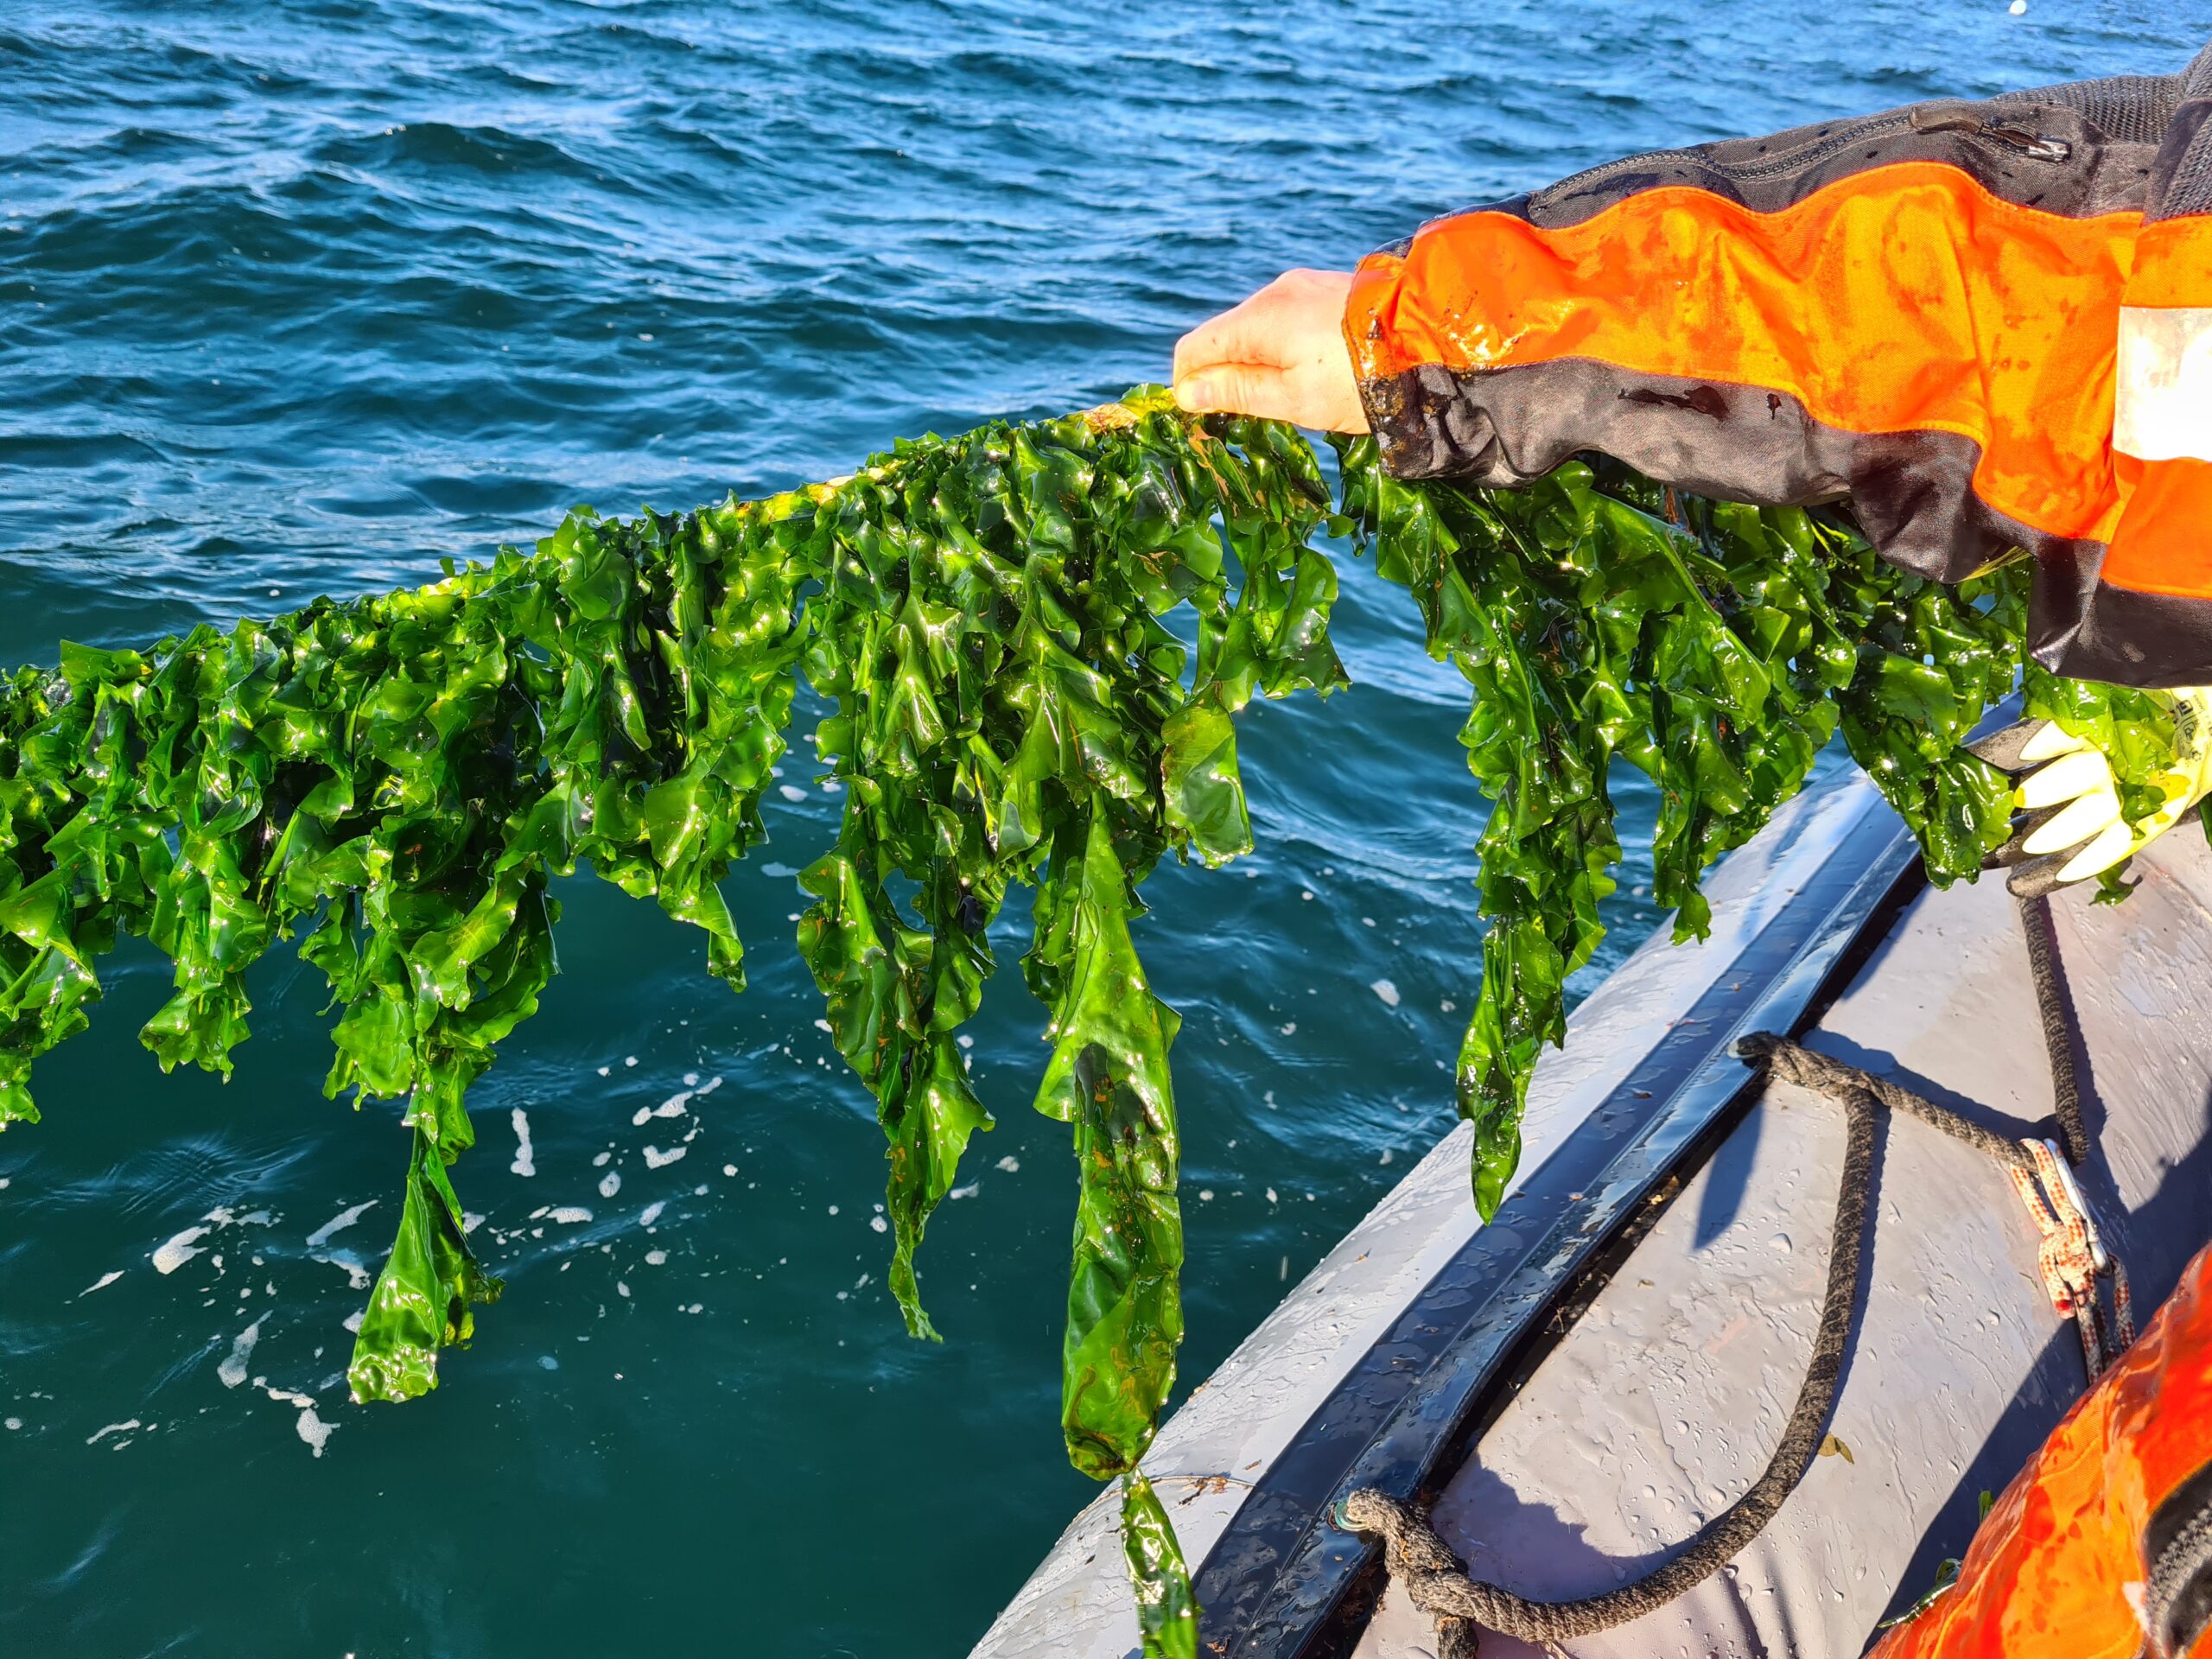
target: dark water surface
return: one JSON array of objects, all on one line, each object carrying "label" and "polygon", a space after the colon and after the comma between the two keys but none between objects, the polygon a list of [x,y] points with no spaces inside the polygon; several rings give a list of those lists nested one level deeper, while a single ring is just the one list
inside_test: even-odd
[{"label": "dark water surface", "polygon": [[[2212,0],[1853,4],[1652,0],[1630,4],[860,4],[13,3],[0,33],[0,659],[50,658],[61,636],[109,643],[434,575],[435,561],[542,534],[569,504],[682,505],[836,474],[897,435],[1090,404],[1162,372],[1177,332],[1289,264],[1344,264],[1428,215],[1637,149],[1957,92],[2177,65],[2212,29]],[[406,1145],[393,1110],[325,1103],[319,983],[279,956],[256,976],[256,1033],[231,1084],[160,1073],[131,1037],[164,983],[143,948],[114,958],[94,1028],[40,1066],[44,1122],[0,1142],[0,1649],[11,1656],[942,1656],[971,1642],[1091,1489],[1065,1465],[1057,1430],[1058,1354],[1072,1179],[1063,1129],[1029,1113],[1043,1017],[1006,973],[977,1022],[976,1077],[1001,1124],[972,1154],[976,1188],[932,1227],[923,1273],[944,1346],[907,1341],[881,1285],[880,1143],[866,1094],[841,1071],[789,940],[796,868],[830,839],[837,804],[794,766],[767,850],[729,883],[754,974],[742,1000],[703,977],[698,938],[602,886],[574,884],[560,940],[566,974],[472,1099],[481,1143],[455,1175],[507,1293],[434,1396],[400,1409],[345,1402],[346,1325],[393,1229]],[[1459,689],[1421,654],[1408,607],[1359,569],[1338,612],[1352,695],[1255,714],[1244,741],[1262,851],[1227,873],[1164,870],[1138,938],[1159,989],[1186,1019],[1174,1058],[1187,1138],[1189,1381],[1201,1377],[1447,1123],[1446,1071],[1472,981],[1475,791],[1459,759]],[[1656,919],[1624,889],[1609,963]]]}]

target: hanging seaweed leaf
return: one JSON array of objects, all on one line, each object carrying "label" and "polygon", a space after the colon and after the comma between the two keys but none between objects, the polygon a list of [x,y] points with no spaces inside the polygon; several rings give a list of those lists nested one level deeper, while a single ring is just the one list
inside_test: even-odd
[{"label": "hanging seaweed leaf", "polygon": [[[1223,865],[1253,844],[1234,719],[1251,702],[1346,683],[1327,633],[1338,575],[1316,533],[1352,537],[1419,606],[1431,652],[1468,679],[1467,761],[1492,806],[1480,833],[1483,977],[1457,1069],[1459,1108],[1475,1122],[1474,1199],[1487,1217],[1514,1174],[1526,1086],[1542,1044],[1564,1038],[1567,980],[1595,953],[1622,854],[1610,785],[1617,764],[1656,785],[1656,892],[1683,938],[1706,931],[1700,874],[1794,795],[1837,733],[1919,838],[1938,882],[1970,875],[2005,832],[2006,785],[1957,744],[2019,669],[2023,584],[2008,569],[1951,590],[1892,569],[1840,516],[1680,499],[1607,462],[1573,463],[1517,493],[1390,480],[1366,440],[1340,445],[1336,500],[1304,438],[1268,422],[1184,418],[1156,388],[1087,415],[901,442],[849,478],[754,502],[614,521],[578,509],[545,541],[431,583],[120,651],[63,645],[57,670],[22,669],[0,689],[0,1119],[34,1120],[32,1061],[87,1025],[99,957],[130,933],[171,959],[175,991],[140,1033],[161,1061],[226,1071],[247,1027],[246,969],[288,937],[330,985],[334,1055],[325,1090],[404,1100],[410,1135],[400,1230],[362,1319],[348,1377],[362,1400],[419,1395],[500,1286],[472,1256],[450,1170],[473,1141],[466,1096],[556,972],[551,880],[586,868],[705,933],[709,970],[742,988],[744,950],[717,884],[763,833],[760,810],[803,678],[830,706],[812,739],[844,802],[837,837],[806,869],[798,938],[839,1051],[875,1099],[887,1147],[891,1286],[911,1332],[929,1338],[917,1252],[973,1135],[992,1127],[957,1039],[996,966],[989,931],[1017,885],[1035,893],[1024,978],[1047,1013],[1052,1048],[1034,1104],[1070,1128],[1078,1192],[1063,1359],[1063,1433],[1077,1467],[1122,1483],[1123,1541],[1147,1655],[1194,1656],[1198,1614],[1174,1530],[1140,1466],[1173,1387],[1182,1325],[1179,1140],[1168,1058],[1178,1018],[1151,993],[1131,932],[1141,882],[1166,855]],[[2029,674],[2030,706],[2091,727],[2137,780],[2171,738],[2142,698]]]},{"label": "hanging seaweed leaf", "polygon": [[1700,874],[1796,794],[1839,724],[1848,747],[1923,842],[1930,875],[1941,884],[1973,874],[2006,832],[2004,781],[1957,747],[1987,702],[2007,692],[2018,662],[2024,601],[2005,572],[1953,591],[1895,570],[1840,518],[1789,509],[1766,510],[1681,499],[1616,467],[1569,463],[1523,492],[1491,492],[1393,480],[1376,467],[1371,439],[1340,444],[1345,512],[1376,550],[1379,573],[1409,588],[1422,613],[1431,655],[1458,665],[1472,690],[1462,738],[1473,773],[1495,805],[1480,837],[1484,975],[1459,1058],[1458,1106],[1475,1127],[1474,1197],[1485,1219],[1494,1213],[1518,1161],[1525,1091],[1541,1045],[1565,1039],[1566,979],[1591,959],[1605,933],[1598,914],[1622,857],[1607,776],[1615,760],[1637,767],[1657,787],[1654,896],[1675,912],[1676,939],[1703,936],[1708,923]]}]

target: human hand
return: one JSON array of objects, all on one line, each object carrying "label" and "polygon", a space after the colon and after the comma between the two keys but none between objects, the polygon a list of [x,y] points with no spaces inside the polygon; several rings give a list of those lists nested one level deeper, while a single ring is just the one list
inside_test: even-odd
[{"label": "human hand", "polygon": [[2032,897],[2104,872],[2139,851],[2212,792],[2212,688],[2186,688],[2146,693],[2171,711],[2176,747],[2171,760],[2145,780],[2160,798],[2148,816],[2132,822],[2124,814],[2113,765],[2101,748],[2044,719],[2023,720],[1967,747],[1977,757],[2021,779],[2014,791],[2016,835],[1993,857],[2013,868],[2007,885],[2014,893]]},{"label": "human hand", "polygon": [[1343,319],[1352,279],[1348,272],[1294,270],[1283,274],[1234,308],[1202,324],[1179,340],[1174,354],[1173,390],[1179,405],[1189,412],[1223,412],[1284,420],[1311,429],[1352,434],[1370,431],[1343,333]]}]

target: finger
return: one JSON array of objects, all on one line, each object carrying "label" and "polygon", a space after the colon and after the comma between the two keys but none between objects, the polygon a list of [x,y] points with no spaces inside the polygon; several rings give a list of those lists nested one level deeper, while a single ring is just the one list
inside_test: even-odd
[{"label": "finger", "polygon": [[2022,771],[2024,765],[2021,753],[2029,739],[2040,732],[2048,722],[2038,720],[2024,720],[2009,725],[1966,745],[1968,752],[1984,762],[2008,772]]},{"label": "finger", "polygon": [[1189,413],[1223,412],[1291,421],[1298,413],[1299,390],[1292,376],[1283,369],[1242,363],[1220,363],[1187,378],[1179,378],[1173,390],[1179,405]]},{"label": "finger", "polygon": [[2039,855],[2075,847],[2102,834],[2109,827],[2120,822],[2120,804],[2115,792],[2107,789],[2084,795],[2066,806],[2022,842],[2024,852]]},{"label": "finger", "polygon": [[2044,897],[2064,886],[2102,874],[2125,863],[2137,843],[2123,825],[2115,824],[2086,847],[2053,854],[2017,865],[2005,881],[2008,891],[2021,898]]},{"label": "finger", "polygon": [[1356,381],[1346,365],[1305,363],[1283,371],[1249,365],[1220,365],[1185,379],[1174,390],[1179,405],[1187,411],[1230,413],[1282,421],[1311,430],[1334,433],[1362,433],[1370,429]]},{"label": "finger", "polygon": [[2064,754],[2030,774],[2017,786],[2016,798],[2021,806],[2031,809],[2073,799],[2101,790],[2110,791],[2113,781],[2109,766],[2101,751],[2084,749]]},{"label": "finger", "polygon": [[1968,751],[1985,762],[2007,772],[2018,772],[2032,765],[2088,746],[2085,741],[2069,736],[2055,722],[2037,718],[2020,721],[1967,745]]},{"label": "finger", "polygon": [[2007,841],[1984,858],[1984,868],[2005,868],[2018,865],[2031,858],[2024,845],[2063,809],[2055,807],[2016,817],[2012,825],[2012,833]]},{"label": "finger", "polygon": [[2023,761],[2031,763],[2054,759],[2093,747],[2087,739],[2069,734],[2056,721],[2044,721],[2040,729],[2029,734],[2020,752]]},{"label": "finger", "polygon": [[1173,365],[1176,380],[1229,363],[1284,368],[1281,346],[1284,331],[1268,289],[1263,289],[1233,308],[1200,324],[1177,341]]},{"label": "finger", "polygon": [[2077,881],[2100,874],[2127,857],[2134,848],[2135,839],[2125,823],[2116,823],[2107,827],[2064,863],[2058,874],[2061,883]]}]

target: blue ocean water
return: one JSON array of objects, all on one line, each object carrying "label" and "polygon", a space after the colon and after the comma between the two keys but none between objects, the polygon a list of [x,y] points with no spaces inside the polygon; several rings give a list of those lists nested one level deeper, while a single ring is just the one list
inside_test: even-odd
[{"label": "blue ocean water", "polygon": [[[2212,30],[2212,0],[1825,4],[1794,0],[1636,0],[1597,6],[1128,1],[1108,10],[927,0],[749,4],[207,0],[196,7],[13,0],[0,26],[0,660],[50,659],[61,637],[112,643],[434,575],[437,561],[541,535],[569,505],[678,506],[841,473],[895,435],[1093,404],[1163,372],[1176,334],[1288,264],[1344,264],[1430,215],[1626,152],[1948,94],[2177,66]],[[976,1076],[1001,1122],[931,1232],[922,1269],[944,1346],[909,1342],[881,1287],[880,1143],[867,1097],[836,1064],[790,939],[794,870],[830,838],[837,804],[795,767],[767,849],[729,883],[754,974],[742,1000],[703,977],[697,939],[604,887],[572,887],[555,992],[472,1098],[481,1142],[455,1176],[507,1292],[432,1397],[397,1409],[345,1402],[346,1327],[391,1235],[405,1147],[395,1113],[326,1103],[319,988],[286,957],[264,963],[236,1078],[163,1077],[132,1039],[165,979],[143,950],[114,957],[94,1028],[40,1066],[44,1122],[0,1142],[0,1649],[26,1655],[944,1655],[965,1649],[1090,1492],[1059,1449],[1057,1364],[1072,1177],[1062,1129],[1028,1113],[1043,1017],[1006,974],[976,1027]],[[1482,810],[1455,743],[1462,690],[1421,653],[1409,607],[1360,567],[1349,575],[1338,625],[1353,693],[1255,713],[1244,744],[1261,850],[1230,871],[1163,870],[1138,944],[1185,1026],[1174,1056],[1187,1147],[1189,1382],[1199,1379],[1449,1122],[1447,1064],[1474,979],[1471,844]],[[1656,922],[1628,871],[1602,970]]]}]

